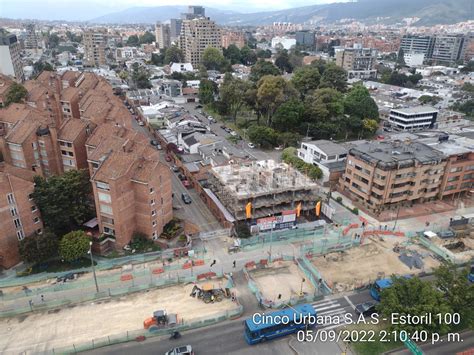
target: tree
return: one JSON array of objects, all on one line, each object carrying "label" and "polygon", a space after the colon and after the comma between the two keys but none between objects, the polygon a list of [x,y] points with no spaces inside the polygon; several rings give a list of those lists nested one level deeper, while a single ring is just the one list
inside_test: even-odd
[{"label": "tree", "polygon": [[275,60],[275,64],[282,72],[286,72],[290,73],[293,71],[293,67],[290,62],[289,57],[287,50],[282,50],[278,52],[278,53]]},{"label": "tree", "polygon": [[23,239],[19,243],[19,252],[21,259],[25,262],[33,264],[37,263],[41,263],[46,261],[57,255],[58,249],[58,238],[52,233],[49,230],[45,229],[42,234],[38,235],[33,235]]},{"label": "tree", "polygon": [[406,65],[404,57],[404,51],[401,47],[398,52],[397,58],[397,62],[398,66],[402,67]]},{"label": "tree", "polygon": [[326,70],[327,64],[324,60],[320,59],[315,59],[317,60],[312,61],[310,65],[313,67],[317,68],[320,74],[323,75],[325,70]]},{"label": "tree", "polygon": [[267,124],[271,126],[271,119],[277,108],[284,102],[296,97],[297,93],[292,84],[280,76],[267,75],[260,79],[257,85],[257,106],[262,114],[266,115],[267,119]]},{"label": "tree", "polygon": [[461,90],[466,92],[470,94],[474,94],[474,85],[468,82],[465,82],[461,88]]},{"label": "tree", "polygon": [[334,89],[328,88],[318,89],[307,96],[305,102],[305,110],[307,117],[310,121],[323,121],[336,118],[342,115],[344,111],[343,96],[341,93]]},{"label": "tree", "polygon": [[12,103],[19,103],[23,101],[27,96],[28,92],[24,86],[18,83],[14,82],[8,89],[5,96],[5,101],[4,103],[5,107],[11,104]]},{"label": "tree", "polygon": [[[409,279],[402,277],[393,277],[393,286],[382,290],[381,297],[381,301],[378,306],[378,310],[384,318],[391,319],[392,313],[398,313],[399,315],[422,316],[430,313],[434,315],[439,313],[444,314],[453,312],[451,308],[441,292],[434,288],[430,282],[422,281],[417,276]],[[392,323],[390,325],[390,329],[398,331],[403,330],[410,332],[425,330],[429,332],[444,332],[448,330],[449,326],[442,322],[434,321],[430,324],[419,324],[421,325]]]},{"label": "tree", "polygon": [[165,55],[162,53],[152,53],[151,58],[151,62],[153,65],[160,66],[164,64],[164,59]]},{"label": "tree", "polygon": [[41,213],[45,226],[49,227],[55,235],[61,235],[79,227],[90,218],[95,215],[93,203],[90,199],[92,191],[87,170],[71,170],[60,176],[53,176],[47,179],[37,176],[34,178],[35,188],[32,196]]},{"label": "tree", "polygon": [[294,86],[298,91],[303,99],[309,92],[318,88],[320,82],[321,76],[318,69],[315,67],[309,66],[305,66],[307,67],[298,68],[294,73],[291,80]]},{"label": "tree", "polygon": [[248,128],[247,133],[250,141],[255,144],[263,148],[270,148],[274,147],[277,143],[277,134],[272,128],[264,126],[259,126],[253,125]]},{"label": "tree", "polygon": [[224,57],[229,60],[230,64],[236,64],[241,63],[241,53],[239,48],[234,44],[230,44],[229,47],[224,49],[223,52]]},{"label": "tree", "polygon": [[199,89],[199,99],[201,103],[205,104],[209,104],[213,102],[214,102],[214,96],[217,91],[217,84],[207,79],[202,79],[200,80]]},{"label": "tree", "polygon": [[132,79],[135,83],[138,89],[148,89],[152,88],[152,85],[149,79],[149,74],[147,70],[143,67],[139,66],[138,63],[134,63],[132,67],[132,73],[131,77]]},{"label": "tree", "polygon": [[272,120],[272,124],[273,128],[281,132],[284,132],[289,130],[293,130],[300,125],[303,120],[305,108],[303,103],[299,100],[294,99],[283,103],[278,107],[273,116]]},{"label": "tree", "polygon": [[135,46],[135,47],[139,45],[139,39],[137,35],[132,35],[128,37],[127,42],[126,42],[128,46]]},{"label": "tree", "polygon": [[461,68],[461,73],[466,73],[473,72],[474,70],[474,61],[472,60],[466,64],[466,65]]},{"label": "tree", "polygon": [[84,231],[79,230],[70,232],[63,236],[59,244],[59,254],[63,260],[70,262],[78,259],[87,253],[89,249],[90,238],[86,235]]},{"label": "tree", "polygon": [[345,92],[347,85],[347,73],[344,69],[333,64],[327,66],[322,75],[320,82],[319,88],[332,88],[337,90],[341,92]]},{"label": "tree", "polygon": [[453,311],[461,315],[461,323],[457,329],[474,328],[474,308],[471,306],[474,305],[474,283],[469,283],[468,278],[469,268],[459,269],[457,265],[450,263],[446,264],[443,264],[435,270],[436,282],[436,286],[443,294]]},{"label": "tree", "polygon": [[362,124],[364,129],[371,135],[372,135],[377,131],[378,127],[378,123],[376,120],[372,119],[367,119],[367,118],[362,120]]},{"label": "tree", "polygon": [[184,59],[184,55],[181,49],[176,46],[173,45],[166,49],[164,60],[164,64],[177,63],[182,63]]},{"label": "tree", "polygon": [[268,48],[267,50],[259,49],[256,53],[257,58],[271,58],[272,54],[272,53]]},{"label": "tree", "polygon": [[417,85],[418,83],[423,77],[421,74],[417,73],[418,74],[413,74],[409,76],[408,77],[408,81],[410,81],[410,82],[414,84],[412,85]]},{"label": "tree", "polygon": [[255,52],[249,47],[248,46],[244,46],[240,51],[241,61],[241,63],[248,66],[249,65],[254,65],[257,61],[257,56]]},{"label": "tree", "polygon": [[459,102],[455,103],[452,108],[457,111],[464,113],[469,117],[474,117],[474,99],[470,99],[466,101],[461,103]]},{"label": "tree", "polygon": [[54,69],[52,65],[50,63],[39,60],[33,64],[33,74],[35,77],[39,75],[42,71],[54,71]]},{"label": "tree", "polygon": [[250,76],[250,80],[257,82],[264,76],[269,75],[280,75],[281,73],[279,69],[274,65],[270,62],[262,60],[258,60],[254,66],[252,66]]},{"label": "tree", "polygon": [[234,78],[229,72],[224,76],[224,80],[221,86],[219,91],[221,100],[227,107],[227,111],[231,114],[235,123],[238,114],[242,107],[244,106],[245,102],[243,99],[246,93],[250,88],[250,83],[246,81],[239,78]]},{"label": "tree", "polygon": [[301,138],[301,136],[297,133],[286,131],[287,132],[282,132],[277,135],[277,141],[279,145],[284,147],[293,146],[298,146],[298,144]]},{"label": "tree", "polygon": [[219,70],[223,67],[225,63],[225,59],[223,55],[219,49],[211,47],[207,47],[204,51],[202,55],[202,64],[205,66],[207,70]]},{"label": "tree", "polygon": [[368,89],[361,84],[357,84],[359,85],[354,85],[352,89],[348,92],[344,99],[344,112],[349,115],[357,117],[361,119],[363,118],[367,118],[375,120],[379,119],[378,107],[374,100],[371,97]]},{"label": "tree", "polygon": [[54,33],[52,34],[50,34],[48,38],[48,45],[50,49],[53,49],[57,47],[60,41],[60,39],[58,35]]},{"label": "tree", "polygon": [[155,35],[152,33],[148,31],[146,31],[143,35],[139,37],[139,43],[142,44],[148,44],[153,43],[156,39]]},{"label": "tree", "polygon": [[428,104],[432,105],[436,105],[438,103],[442,100],[440,97],[432,95],[423,95],[419,97],[418,100],[422,105]]}]

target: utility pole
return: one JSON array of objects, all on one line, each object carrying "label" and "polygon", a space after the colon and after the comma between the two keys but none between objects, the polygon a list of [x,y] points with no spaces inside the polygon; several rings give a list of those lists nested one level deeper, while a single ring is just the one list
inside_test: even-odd
[{"label": "utility pole", "polygon": [[92,251],[92,241],[90,241],[89,244],[89,251],[91,262],[92,269],[93,273],[94,280],[95,282],[96,292],[99,293],[99,289],[97,279],[95,268]]}]

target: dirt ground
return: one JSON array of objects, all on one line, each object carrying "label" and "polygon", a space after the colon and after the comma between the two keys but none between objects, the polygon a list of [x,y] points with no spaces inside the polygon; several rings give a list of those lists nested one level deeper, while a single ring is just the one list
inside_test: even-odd
[{"label": "dirt ground", "polygon": [[407,251],[410,250],[416,251],[421,255],[424,266],[421,270],[416,268],[411,269],[399,260],[399,254],[392,250],[397,243],[403,247],[404,238],[388,237],[378,241],[378,238],[368,238],[366,243],[359,247],[353,248],[343,252],[337,252],[314,258],[313,263],[320,272],[324,280],[332,287],[335,292],[341,292],[355,289],[368,284],[381,277],[390,277],[392,274],[401,275],[417,273],[431,269],[439,265],[439,261],[432,257],[432,253],[422,247],[423,246],[413,244],[404,247]]},{"label": "dirt ground", "polygon": [[[273,263],[270,267],[263,269],[258,269],[250,272],[250,274],[256,283],[263,297],[269,300],[276,301],[280,293],[282,295],[280,300],[288,300],[293,296],[299,295],[302,284],[303,286],[302,291],[306,294],[314,294],[315,290],[311,283],[295,263],[291,261],[279,261]],[[302,281],[303,278],[307,279],[303,284]]]},{"label": "dirt ground", "polygon": [[[199,318],[215,316],[222,312],[236,308],[236,304],[229,299],[207,305],[201,300],[189,296],[193,285],[189,284],[185,286],[174,286],[114,299],[83,304],[68,308],[7,319],[0,319],[0,354],[16,354],[26,350],[33,353],[37,353],[55,347],[68,346],[73,343],[78,344],[97,338],[119,334],[143,328],[143,322],[146,318],[151,317],[153,312],[160,309],[164,309],[169,313],[177,313],[179,319],[186,321],[191,321]],[[225,287],[225,280],[207,281],[217,287]]]},{"label": "dirt ground", "polygon": [[[439,246],[443,247],[452,252],[459,262],[468,262],[474,258],[474,236],[466,235],[468,236],[444,239],[437,237],[432,238],[432,242]],[[459,248],[455,249],[450,249],[446,248],[447,245],[454,244],[458,242],[464,243],[464,247]]]}]

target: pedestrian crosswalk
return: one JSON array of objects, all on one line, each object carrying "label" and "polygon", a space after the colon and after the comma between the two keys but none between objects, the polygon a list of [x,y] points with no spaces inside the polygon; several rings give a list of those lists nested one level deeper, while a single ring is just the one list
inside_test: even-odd
[{"label": "pedestrian crosswalk", "polygon": [[352,309],[351,307],[345,306],[340,303],[343,300],[339,299],[331,299],[327,300],[324,300],[312,303],[317,313],[317,317],[321,319],[324,323],[318,323],[318,328],[328,330],[337,328],[345,324],[345,320],[344,318],[347,313],[351,313]]}]

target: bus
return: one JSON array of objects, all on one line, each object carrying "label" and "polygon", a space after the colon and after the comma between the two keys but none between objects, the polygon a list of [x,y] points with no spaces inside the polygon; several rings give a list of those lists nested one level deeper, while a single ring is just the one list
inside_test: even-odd
[{"label": "bus", "polygon": [[370,289],[370,294],[372,298],[379,302],[380,302],[381,291],[386,288],[392,286],[393,282],[391,278],[388,278],[384,279],[376,280]]},{"label": "bus", "polygon": [[250,318],[244,321],[245,330],[244,335],[245,339],[249,345],[253,345],[263,341],[272,339],[294,333],[300,330],[308,329],[316,324],[316,311],[311,304],[303,304],[270,313],[260,314],[256,314]]}]

